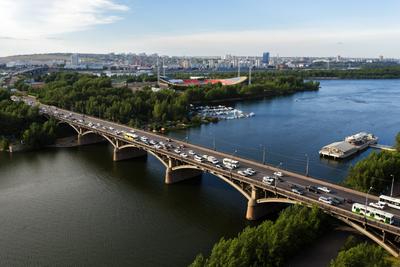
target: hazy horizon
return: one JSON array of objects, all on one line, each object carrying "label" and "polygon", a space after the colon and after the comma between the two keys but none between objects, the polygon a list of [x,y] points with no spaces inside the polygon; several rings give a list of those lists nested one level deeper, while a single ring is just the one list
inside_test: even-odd
[{"label": "hazy horizon", "polygon": [[0,56],[52,53],[141,53],[182,56],[222,56],[226,54],[257,56],[268,50],[272,56],[299,57],[313,56],[318,57],[330,57],[334,56],[376,58],[382,55],[386,58],[400,58],[400,20],[397,13],[400,7],[400,1],[390,0],[380,3],[370,0],[363,1],[359,0],[350,1],[340,0],[330,3],[307,0],[298,1],[290,0],[261,2],[254,0],[190,1],[172,0],[167,3],[163,1],[125,0],[38,0],[33,2],[28,0],[0,0],[0,15],[3,19],[0,25]]}]

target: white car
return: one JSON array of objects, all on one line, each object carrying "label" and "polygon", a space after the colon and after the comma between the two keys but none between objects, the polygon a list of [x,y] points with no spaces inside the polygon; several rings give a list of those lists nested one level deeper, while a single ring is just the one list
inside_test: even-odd
[{"label": "white car", "polygon": [[134,130],[130,130],[131,133],[135,133],[135,131]]},{"label": "white car", "polygon": [[197,155],[194,155],[194,160],[199,162],[203,162],[205,160],[203,158]]},{"label": "white car", "polygon": [[244,171],[251,176],[257,173],[256,172],[256,171],[251,168],[248,168]]},{"label": "white car", "polygon": [[212,160],[207,160],[210,162],[215,165],[216,165],[220,162],[216,159],[210,159]]},{"label": "white car", "polygon": [[236,169],[236,166],[231,164],[224,164],[225,168],[229,169],[227,170],[232,170]]},{"label": "white car", "polygon": [[157,142],[153,140],[151,140],[148,142],[152,145],[158,144],[157,143]]},{"label": "white car", "polygon": [[185,153],[181,153],[180,156],[184,158],[187,158],[189,156]]},{"label": "white car", "polygon": [[238,171],[237,172],[237,173],[243,176],[247,177],[248,175],[249,174],[244,171],[240,170]]},{"label": "white car", "polygon": [[269,176],[264,176],[262,180],[262,182],[267,184],[272,185],[275,181],[275,179]]},{"label": "white car", "polygon": [[279,171],[275,171],[277,172],[274,172],[274,175],[279,177],[283,177],[283,173]]},{"label": "white car", "polygon": [[326,193],[330,193],[332,191],[330,189],[324,186],[318,186],[317,189],[321,191]]},{"label": "white car", "polygon": [[195,155],[195,152],[193,150],[189,150],[188,153],[191,155]]},{"label": "white car", "polygon": [[157,144],[153,146],[155,147],[153,148],[160,149],[163,147],[161,145]]},{"label": "white car", "polygon": [[377,208],[383,210],[385,208],[386,204],[385,202],[380,202],[380,201],[376,203],[369,203],[369,205],[375,208]]},{"label": "white car", "polygon": [[181,154],[182,153],[181,150],[177,149],[175,149],[174,152],[178,154]]},{"label": "white car", "polygon": [[331,205],[333,205],[333,200],[332,202],[331,198],[321,196],[318,200],[321,202]]}]

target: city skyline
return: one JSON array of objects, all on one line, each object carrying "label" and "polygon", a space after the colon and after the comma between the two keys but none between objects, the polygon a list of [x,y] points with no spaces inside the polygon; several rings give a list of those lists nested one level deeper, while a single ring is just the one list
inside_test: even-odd
[{"label": "city skyline", "polygon": [[396,58],[400,57],[397,47],[400,47],[399,20],[396,13],[400,5],[397,1],[386,1],[384,5],[373,1],[353,1],[349,3],[342,0],[331,3],[316,3],[310,0],[300,1],[292,1],[288,0],[277,3],[270,1],[259,2],[254,0],[248,1],[239,0],[214,2],[206,0],[201,3],[191,3],[176,0],[167,2],[150,3],[140,0],[133,1],[121,0],[74,0],[58,1],[39,0],[34,3],[27,0],[0,0],[0,16],[4,19],[0,29],[0,56],[23,54],[65,52],[90,53],[138,53],[142,52],[164,54],[178,56],[221,56],[227,54],[257,56],[268,50],[272,56],[312,56],[377,57],[381,56]]}]

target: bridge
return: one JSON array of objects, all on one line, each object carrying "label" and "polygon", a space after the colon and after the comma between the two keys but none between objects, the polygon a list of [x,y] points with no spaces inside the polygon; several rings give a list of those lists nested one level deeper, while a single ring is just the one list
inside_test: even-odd
[{"label": "bridge", "polygon": [[[381,246],[394,256],[399,258],[400,252],[400,227],[398,222],[400,217],[400,210],[386,207],[385,211],[394,215],[397,220],[396,224],[390,224],[368,219],[363,215],[352,212],[352,202],[366,204],[379,201],[378,197],[353,190],[342,186],[277,168],[272,166],[185,142],[160,135],[97,118],[39,103],[32,97],[22,97],[21,100],[30,105],[37,105],[43,115],[54,118],[60,123],[67,124],[76,131],[79,144],[84,145],[100,139],[109,141],[113,148],[113,160],[117,161],[141,157],[151,154],[165,166],[165,175],[164,180],[165,184],[173,184],[188,179],[200,176],[204,172],[210,173],[228,184],[238,191],[247,201],[246,219],[251,220],[256,220],[265,215],[268,208],[268,203],[279,203],[300,204],[308,206],[318,205],[320,209],[355,229]],[[194,159],[193,154],[213,156],[220,161],[224,158],[229,158],[240,162],[240,169],[251,168],[256,171],[256,175],[246,176],[240,174],[235,170],[225,168],[207,161],[199,161]],[[330,193],[304,190],[302,194],[296,193],[293,188],[304,189],[310,185],[317,187],[326,187],[330,189]],[[333,205],[319,201],[319,196],[330,196],[344,200]],[[270,184],[263,182],[263,176],[273,176],[275,172],[281,172],[283,177]],[[140,138],[126,138],[127,133],[134,133]],[[154,144],[162,142],[168,146],[161,147]],[[146,137],[150,142],[143,142],[140,137]],[[181,152],[175,152],[177,148]],[[182,152],[188,153],[183,156]]]}]

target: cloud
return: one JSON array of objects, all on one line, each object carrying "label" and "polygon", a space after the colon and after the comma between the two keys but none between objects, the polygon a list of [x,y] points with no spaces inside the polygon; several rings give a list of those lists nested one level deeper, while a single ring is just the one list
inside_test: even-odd
[{"label": "cloud", "polygon": [[398,49],[395,47],[400,47],[400,28],[395,26],[383,29],[377,28],[361,29],[357,28],[341,29],[303,28],[283,30],[226,31],[218,32],[211,32],[162,36],[157,35],[138,37],[132,38],[123,42],[119,42],[113,46],[125,51],[150,51],[168,54],[181,55],[222,55],[229,53],[240,55],[259,55],[264,51],[270,51],[276,54],[291,56],[333,56],[339,54],[349,56],[376,56],[383,53],[388,56],[398,57]]},{"label": "cloud", "polygon": [[114,0],[15,0],[0,0],[0,17],[2,22],[0,24],[0,32],[2,36],[12,38],[37,38],[71,32],[86,30],[98,24],[110,24],[122,18],[114,14],[128,10],[127,6],[115,3]]}]

